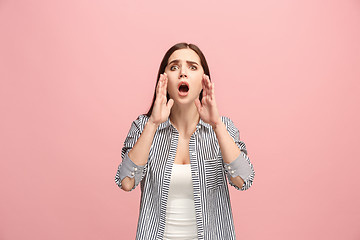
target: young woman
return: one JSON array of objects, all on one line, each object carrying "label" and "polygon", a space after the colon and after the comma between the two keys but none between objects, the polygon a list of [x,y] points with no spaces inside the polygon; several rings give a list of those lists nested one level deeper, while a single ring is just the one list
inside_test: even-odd
[{"label": "young woman", "polygon": [[160,65],[153,101],[150,109],[147,114],[140,115],[133,121],[121,152],[122,161],[119,165],[115,178],[117,185],[125,191],[131,191],[141,182],[141,195],[139,216],[136,236],[136,240],[169,239],[216,239],[223,240],[236,239],[230,202],[227,181],[238,190],[247,190],[252,184],[255,174],[253,166],[248,157],[245,143],[239,140],[239,132],[230,118],[220,115],[216,104],[214,86],[210,79],[210,73],[205,57],[199,48],[195,44],[179,43],[170,48],[166,53]]}]

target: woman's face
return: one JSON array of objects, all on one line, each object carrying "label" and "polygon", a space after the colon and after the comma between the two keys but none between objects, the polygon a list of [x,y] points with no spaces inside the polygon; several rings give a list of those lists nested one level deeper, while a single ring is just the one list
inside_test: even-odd
[{"label": "woman's face", "polygon": [[[197,98],[199,98],[199,95],[202,89],[202,78],[204,71],[201,64],[200,59],[196,52],[191,49],[179,49],[172,53],[168,60],[168,64],[165,69],[166,74],[167,72],[168,81],[167,90],[170,96],[175,102],[184,103],[189,103],[193,102]],[[180,87],[179,86],[184,84],[188,85],[188,88],[184,86]]]}]

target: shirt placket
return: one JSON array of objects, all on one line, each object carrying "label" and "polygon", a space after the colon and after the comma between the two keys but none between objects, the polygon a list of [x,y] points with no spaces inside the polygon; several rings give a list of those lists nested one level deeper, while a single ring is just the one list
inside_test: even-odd
[{"label": "shirt placket", "polygon": [[[165,176],[166,180],[163,181],[163,184],[162,189],[164,189],[164,193],[166,196],[166,200],[168,195],[170,185],[171,173],[171,168],[172,170],[171,164],[173,164],[175,157],[177,149],[179,134],[175,128],[171,126],[170,126],[169,130],[171,131],[170,150],[169,157],[166,164],[165,169]],[[165,195],[161,200],[161,210],[160,215],[159,230],[157,234],[157,238],[155,239],[162,239],[163,237],[164,232],[165,228],[165,219],[167,203],[168,202],[164,200]]]},{"label": "shirt placket", "polygon": [[195,210],[197,227],[198,229],[198,236],[199,240],[204,238],[203,217],[201,206],[201,193],[199,183],[199,173],[197,157],[197,150],[196,152],[197,146],[196,147],[197,140],[195,139],[199,139],[200,134],[199,133],[201,127],[202,126],[198,125],[193,135],[191,136],[189,146],[190,163],[191,163],[192,178],[197,180],[198,181],[193,181],[194,199]]}]

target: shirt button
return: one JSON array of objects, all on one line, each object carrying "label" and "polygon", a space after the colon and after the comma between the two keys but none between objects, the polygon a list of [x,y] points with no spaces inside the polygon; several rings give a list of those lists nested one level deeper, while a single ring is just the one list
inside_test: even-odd
[{"label": "shirt button", "polygon": [[231,167],[229,166],[226,168],[231,169]]},{"label": "shirt button", "polygon": [[134,176],[135,175],[134,172],[131,172],[131,175]]},{"label": "shirt button", "polygon": [[198,176],[198,172],[197,171],[193,173],[196,174],[194,175]]},{"label": "shirt button", "polygon": [[235,171],[233,170],[231,171],[232,175]]},{"label": "shirt button", "polygon": [[134,167],[134,171],[137,171],[137,167]]}]

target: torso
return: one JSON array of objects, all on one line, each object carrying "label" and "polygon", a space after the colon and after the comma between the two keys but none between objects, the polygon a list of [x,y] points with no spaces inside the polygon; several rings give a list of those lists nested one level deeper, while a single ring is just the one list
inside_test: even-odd
[{"label": "torso", "polygon": [[178,144],[177,148],[177,152],[174,161],[175,164],[190,164],[189,147],[190,137],[188,138],[182,136],[184,135],[180,134],[179,135]]}]

